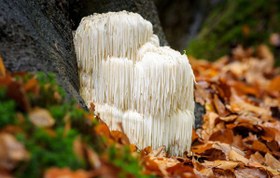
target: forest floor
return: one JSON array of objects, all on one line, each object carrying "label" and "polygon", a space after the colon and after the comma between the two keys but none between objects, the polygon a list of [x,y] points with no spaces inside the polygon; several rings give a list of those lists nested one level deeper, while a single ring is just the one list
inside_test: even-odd
[{"label": "forest floor", "polygon": [[7,72],[0,58],[0,177],[37,177],[56,178],[61,177],[78,178],[86,178],[99,176],[106,177],[240,177],[280,177],[280,69],[274,67],[274,58],[267,46],[261,45],[255,48],[244,49],[241,45],[232,50],[231,55],[222,57],[214,62],[199,60],[189,57],[190,62],[193,68],[196,78],[195,100],[206,108],[206,112],[203,118],[203,125],[193,132],[191,152],[181,157],[169,157],[163,147],[153,150],[149,147],[142,150],[137,150],[136,146],[130,143],[124,133],[117,131],[110,131],[106,125],[100,121],[100,117],[93,115],[94,103],[88,112],[78,107],[75,103],[64,100],[64,91],[56,84],[53,75],[20,73],[12,73]]}]

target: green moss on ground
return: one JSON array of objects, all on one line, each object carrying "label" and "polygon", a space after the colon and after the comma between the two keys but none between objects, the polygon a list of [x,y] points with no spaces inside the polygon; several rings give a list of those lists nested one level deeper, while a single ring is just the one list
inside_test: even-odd
[{"label": "green moss on ground", "polygon": [[[37,75],[25,74],[14,75],[12,76],[0,77],[0,135],[6,133],[10,134],[20,142],[28,152],[28,159],[18,163],[14,163],[15,167],[7,168],[2,168],[0,163],[0,170],[4,170],[13,176],[25,178],[34,177],[43,177],[44,172],[53,167],[60,168],[68,168],[72,170],[82,169],[94,171],[87,155],[77,155],[74,149],[74,142],[80,138],[83,145],[83,149],[91,148],[97,154],[101,163],[101,167],[104,166],[114,174],[124,178],[130,175],[137,177],[152,177],[143,174],[143,169],[137,156],[133,156],[130,151],[128,145],[120,145],[116,143],[107,144],[107,139],[98,134],[94,131],[98,124],[98,120],[91,114],[78,107],[74,101],[70,102],[64,101],[65,93],[56,83],[54,74],[46,75],[42,73],[35,74]],[[55,121],[55,124],[49,127],[40,127],[32,122],[30,118],[30,114],[36,107],[47,111]]]}]

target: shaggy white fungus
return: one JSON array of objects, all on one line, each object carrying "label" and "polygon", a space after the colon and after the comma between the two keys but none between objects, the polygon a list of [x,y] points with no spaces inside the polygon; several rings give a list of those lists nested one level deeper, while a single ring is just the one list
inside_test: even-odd
[{"label": "shaggy white fungus", "polygon": [[122,123],[123,129],[132,143],[137,145],[141,149],[147,146],[151,146],[155,148],[165,145],[172,155],[182,155],[184,151],[189,150],[191,145],[192,128],[194,120],[194,98],[193,94],[194,82],[194,77],[192,69],[186,56],[168,47],[160,47],[158,37],[153,34],[152,25],[150,22],[142,18],[139,14],[123,11],[119,12],[111,12],[103,14],[96,14],[83,18],[74,36],[75,52],[76,50],[80,81],[80,91],[81,95],[87,103],[94,102],[96,107],[96,112],[100,114],[101,119],[113,130],[120,130],[118,123]]}]

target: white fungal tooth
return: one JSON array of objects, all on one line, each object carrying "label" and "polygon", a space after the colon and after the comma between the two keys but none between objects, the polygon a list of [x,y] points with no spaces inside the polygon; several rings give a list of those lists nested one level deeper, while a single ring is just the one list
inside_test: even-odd
[{"label": "white fungal tooth", "polygon": [[186,56],[168,47],[160,47],[158,37],[153,34],[151,23],[143,19],[139,14],[123,11],[119,12],[111,12],[104,14],[96,14],[83,18],[75,34],[74,39],[75,48],[79,70],[80,82],[80,92],[86,103],[95,102],[96,106],[96,112],[100,114],[102,120],[113,130],[120,129],[118,123],[121,122],[124,130],[131,142],[135,144],[141,149],[147,146],[151,146],[155,148],[165,145],[169,150],[172,155],[181,155],[186,151],[190,150],[192,130],[194,119],[194,98],[193,94],[194,82],[194,77],[192,69]]}]

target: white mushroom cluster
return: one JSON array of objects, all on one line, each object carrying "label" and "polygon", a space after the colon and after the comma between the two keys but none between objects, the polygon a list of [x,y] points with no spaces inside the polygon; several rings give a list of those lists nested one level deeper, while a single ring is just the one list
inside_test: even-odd
[{"label": "white mushroom cluster", "polygon": [[88,104],[94,101],[96,108],[96,112],[100,114],[101,119],[113,130],[120,130],[119,123],[121,123],[123,130],[132,143],[136,144],[141,149],[151,145],[154,149],[164,144],[172,155],[182,155],[185,151],[190,149],[192,132],[192,128],[194,120],[194,98],[193,94],[194,82],[194,77],[192,69],[186,56],[168,47],[163,47],[159,46],[159,40],[157,36],[153,34],[152,24],[148,21],[144,19],[138,14],[125,11],[119,12],[112,12],[84,17],[74,35],[74,43],[79,71],[80,83],[80,93],[83,98]]}]

